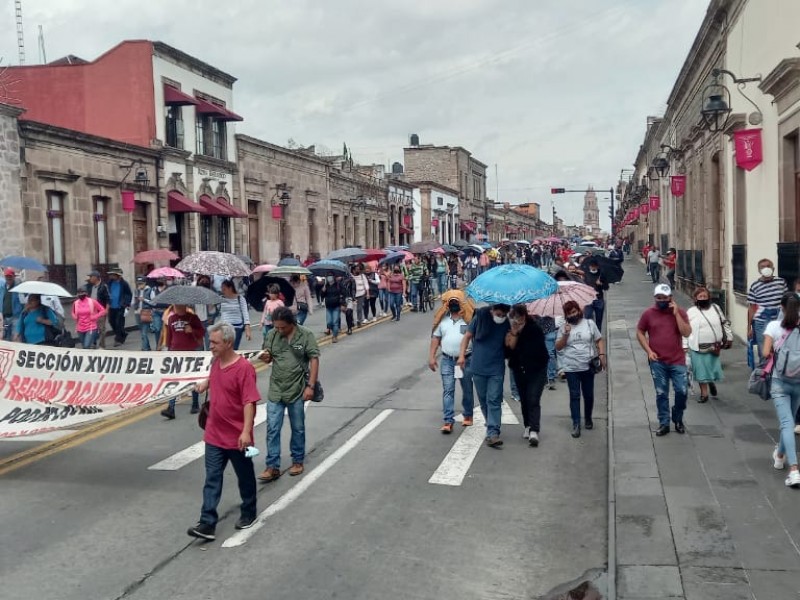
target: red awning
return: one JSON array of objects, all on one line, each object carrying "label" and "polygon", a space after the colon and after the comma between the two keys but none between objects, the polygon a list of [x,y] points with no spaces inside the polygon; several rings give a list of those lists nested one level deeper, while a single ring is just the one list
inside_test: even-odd
[{"label": "red awning", "polygon": [[247,218],[248,214],[240,209],[234,206],[223,197],[216,198],[216,203],[223,208],[228,211],[233,218]]},{"label": "red awning", "polygon": [[198,103],[196,99],[182,92],[173,86],[164,84],[164,101],[165,105],[174,106],[180,106],[195,105]]},{"label": "red awning", "polygon": [[399,226],[399,233],[402,235],[411,235],[413,234],[413,230],[403,226]]},{"label": "red awning", "polygon": [[168,212],[173,213],[179,213],[194,212],[204,214],[208,211],[202,206],[193,202],[178,192],[178,191],[173,190],[168,192]]},{"label": "red awning", "polygon": [[473,233],[475,232],[475,226],[476,225],[471,222],[461,222],[460,225],[460,230],[464,232]]},{"label": "red awning", "polygon": [[218,120],[229,121],[243,121],[243,117],[240,116],[232,111],[231,111],[226,108],[222,108],[226,115]]},{"label": "red awning", "polygon": [[201,195],[199,199],[200,203],[205,209],[207,214],[214,216],[230,217],[235,216],[225,206],[221,205],[218,201],[207,195]]},{"label": "red awning", "polygon": [[199,98],[194,98],[197,104],[196,109],[198,114],[206,115],[224,121],[243,121],[242,117],[233,112],[228,110],[224,107],[204,100]]}]

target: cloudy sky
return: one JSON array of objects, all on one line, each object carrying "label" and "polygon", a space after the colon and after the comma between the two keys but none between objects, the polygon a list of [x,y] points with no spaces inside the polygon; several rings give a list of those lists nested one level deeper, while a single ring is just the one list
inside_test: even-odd
[{"label": "cloudy sky", "polygon": [[[22,0],[28,65],[38,62],[38,25],[43,27],[48,60],[72,53],[90,60],[125,38],[161,40],[240,78],[235,87],[235,110],[246,118],[236,130],[284,146],[290,138],[303,145],[315,144],[339,152],[345,141],[359,163],[400,161],[410,133],[417,133],[422,143],[463,146],[490,167],[489,193],[504,202],[541,202],[545,219],[550,221],[551,187],[608,189],[614,185],[621,169],[630,167],[642,140],[647,115],[663,113],[666,100],[706,11],[706,0],[310,0]],[[14,0],[1,0],[0,52],[5,64],[17,64]],[[555,196],[559,213],[569,223],[581,221],[581,195]],[[601,192],[600,212],[606,228],[608,207]]]}]

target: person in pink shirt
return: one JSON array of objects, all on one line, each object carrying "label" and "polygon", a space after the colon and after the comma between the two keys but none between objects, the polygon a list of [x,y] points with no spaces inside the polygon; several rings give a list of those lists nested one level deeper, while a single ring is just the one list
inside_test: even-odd
[{"label": "person in pink shirt", "polygon": [[105,316],[107,311],[98,301],[88,296],[87,292],[85,288],[80,288],[77,293],[77,300],[73,303],[72,312],[72,316],[76,324],[76,331],[84,349],[92,348],[96,340],[99,333],[98,324],[98,320]]},{"label": "person in pink shirt", "polygon": [[260,322],[264,336],[266,336],[273,327],[272,314],[277,308],[284,306],[284,302],[279,298],[280,294],[280,290],[279,286],[275,284],[271,284],[268,288],[268,294]]}]

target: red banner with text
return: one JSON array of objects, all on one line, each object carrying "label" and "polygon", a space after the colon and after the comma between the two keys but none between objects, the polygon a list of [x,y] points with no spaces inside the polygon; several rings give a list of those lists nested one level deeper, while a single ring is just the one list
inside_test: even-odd
[{"label": "red banner with text", "polygon": [[762,144],[761,129],[747,129],[734,132],[734,136],[735,150],[737,166],[747,171],[751,171],[763,161],[763,151]]},{"label": "red banner with text", "polygon": [[680,197],[684,196],[686,189],[686,175],[677,175],[671,177],[671,192],[674,197]]}]

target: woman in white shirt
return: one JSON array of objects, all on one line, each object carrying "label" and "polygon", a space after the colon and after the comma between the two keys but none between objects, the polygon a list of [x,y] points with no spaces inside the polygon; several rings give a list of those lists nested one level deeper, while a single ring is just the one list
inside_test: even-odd
[{"label": "woman in white shirt", "polygon": [[729,323],[722,311],[717,305],[711,302],[709,291],[704,287],[698,287],[693,294],[694,306],[688,309],[687,313],[692,330],[692,334],[684,340],[689,350],[693,377],[700,385],[700,395],[698,402],[703,403],[707,402],[710,395],[716,397],[717,393],[716,382],[723,380],[723,372],[720,360],[720,349],[733,339]]}]

